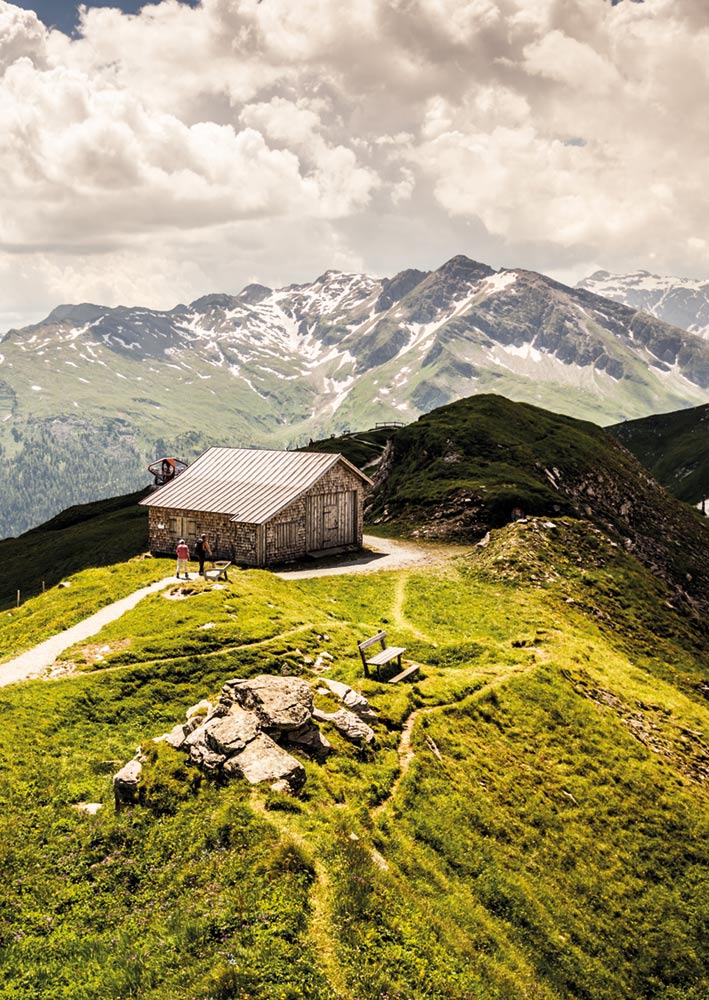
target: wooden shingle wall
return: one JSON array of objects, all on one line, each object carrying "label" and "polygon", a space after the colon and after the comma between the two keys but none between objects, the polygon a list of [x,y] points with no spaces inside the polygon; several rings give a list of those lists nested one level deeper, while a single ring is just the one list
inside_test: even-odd
[{"label": "wooden shingle wall", "polygon": [[364,494],[362,483],[358,476],[341,464],[331,469],[308,491],[269,521],[266,526],[266,558],[268,563],[286,562],[295,560],[305,555],[308,550],[308,541],[306,535],[306,514],[309,497],[326,494],[336,494],[356,491],[356,520],[354,545],[362,546]]}]

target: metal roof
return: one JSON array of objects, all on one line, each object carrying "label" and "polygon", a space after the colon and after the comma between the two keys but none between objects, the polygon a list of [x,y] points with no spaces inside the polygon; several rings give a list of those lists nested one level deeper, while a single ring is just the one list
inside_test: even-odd
[{"label": "metal roof", "polygon": [[231,520],[251,524],[260,524],[267,521],[313,486],[325,473],[341,462],[365,482],[372,483],[370,479],[339,453],[280,451],[211,447],[194,461],[183,473],[139,502],[143,505],[229,515]]}]

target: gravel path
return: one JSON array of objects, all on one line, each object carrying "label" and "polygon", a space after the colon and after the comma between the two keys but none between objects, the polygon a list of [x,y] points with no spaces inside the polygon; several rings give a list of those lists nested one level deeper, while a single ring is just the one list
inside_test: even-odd
[{"label": "gravel path", "polygon": [[51,666],[64,650],[77,643],[94,635],[105,625],[114,621],[133,608],[146,596],[162,589],[170,584],[177,582],[176,577],[170,576],[138,590],[132,594],[107,606],[83,621],[48,639],[12,660],[0,664],[0,687],[25,679],[35,677]]},{"label": "gravel path", "polygon": [[[47,670],[64,651],[76,643],[92,637],[105,625],[118,619],[146,596],[178,582],[175,576],[168,576],[104,608],[95,614],[11,660],[0,664],[0,687],[25,679],[37,677]],[[281,571],[275,575],[285,579],[301,579],[398,569],[424,564],[430,565],[442,563],[451,555],[462,552],[461,546],[425,546],[372,536],[364,536],[363,543],[369,552],[337,565],[316,567],[303,570]]]},{"label": "gravel path", "polygon": [[445,545],[419,545],[396,540],[365,535],[363,539],[363,546],[370,551],[353,559],[335,566],[316,567],[303,570],[285,570],[275,574],[283,579],[304,579],[335,575],[362,573],[385,570],[394,570],[422,564],[430,565],[443,562],[453,554],[460,554],[465,550],[461,546]]}]

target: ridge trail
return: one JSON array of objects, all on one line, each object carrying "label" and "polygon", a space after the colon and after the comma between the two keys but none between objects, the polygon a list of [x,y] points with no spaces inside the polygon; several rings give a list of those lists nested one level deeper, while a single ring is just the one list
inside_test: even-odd
[{"label": "ridge trail", "polygon": [[82,621],[33,647],[15,658],[0,664],[0,687],[26,679],[35,678],[52,664],[63,651],[76,643],[95,635],[103,626],[116,620],[134,607],[145,597],[177,582],[177,577],[171,575],[137,590],[128,596],[102,608],[97,612]]}]

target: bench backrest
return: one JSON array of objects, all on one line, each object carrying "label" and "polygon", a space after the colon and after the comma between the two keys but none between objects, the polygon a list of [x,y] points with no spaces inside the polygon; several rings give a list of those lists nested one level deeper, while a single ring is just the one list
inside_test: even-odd
[{"label": "bench backrest", "polygon": [[361,653],[370,646],[377,642],[381,642],[383,647],[386,648],[386,631],[382,630],[376,634],[376,635],[358,643],[358,647]]}]

